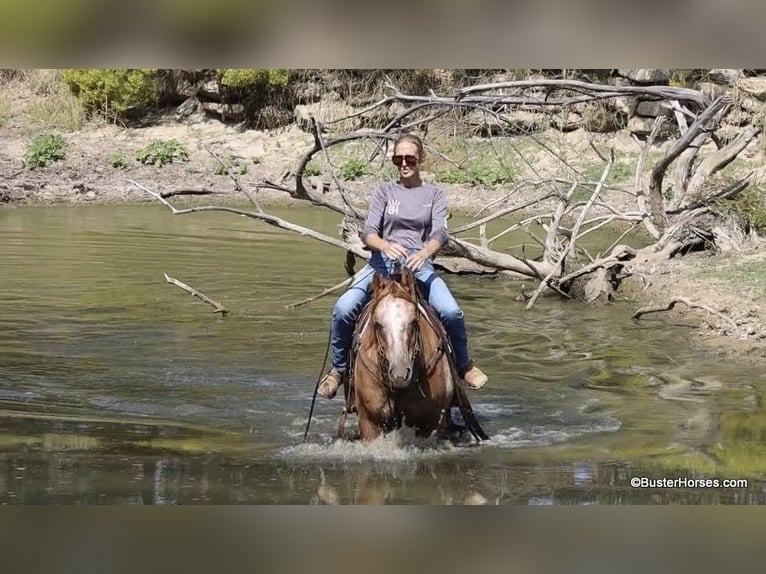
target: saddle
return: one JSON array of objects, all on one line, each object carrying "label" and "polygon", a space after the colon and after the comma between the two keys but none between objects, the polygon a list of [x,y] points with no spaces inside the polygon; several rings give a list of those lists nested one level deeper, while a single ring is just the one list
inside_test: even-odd
[{"label": "saddle", "polygon": [[[453,350],[449,336],[440,317],[429,303],[420,285],[415,281],[414,298],[418,312],[436,332],[438,337],[438,344],[437,353],[425,368],[425,372],[429,372],[442,356],[446,355],[455,384],[455,394],[452,406],[458,408],[467,428],[478,442],[489,438],[477,420],[457,372]],[[344,386],[345,404],[342,411],[338,427],[338,434],[339,438],[345,438],[345,421],[348,413],[355,413],[354,378],[354,369],[363,334],[369,326],[375,301],[371,299],[365,305],[355,323],[346,380]]]}]

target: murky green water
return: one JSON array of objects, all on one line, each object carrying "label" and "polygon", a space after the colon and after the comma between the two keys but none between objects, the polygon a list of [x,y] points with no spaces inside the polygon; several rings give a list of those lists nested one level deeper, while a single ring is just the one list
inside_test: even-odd
[{"label": "murky green water", "polygon": [[[4,503],[220,504],[323,503],[450,503],[477,502],[526,504],[619,503],[765,503],[766,421],[761,399],[766,377],[734,361],[707,356],[687,342],[692,330],[663,317],[632,323],[628,305],[593,308],[544,297],[530,313],[516,300],[518,285],[500,279],[446,277],[466,312],[473,355],[491,377],[490,385],[473,394],[474,406],[492,441],[479,447],[416,443],[405,431],[372,445],[342,444],[333,440],[340,401],[318,401],[307,445],[302,440],[313,389],[326,349],[332,296],[291,311],[284,307],[344,279],[342,251],[226,213],[174,216],[158,205],[145,206],[24,208],[0,211],[0,499]],[[630,477],[748,478],[748,488],[631,488]],[[298,222],[335,234],[338,219],[316,209],[290,209],[278,213]],[[164,281],[163,272],[186,282],[227,306],[232,314],[222,319],[207,306]]]}]

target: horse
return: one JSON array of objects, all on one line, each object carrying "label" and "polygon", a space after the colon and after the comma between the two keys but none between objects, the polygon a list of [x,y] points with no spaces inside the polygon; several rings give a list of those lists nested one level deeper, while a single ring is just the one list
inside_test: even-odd
[{"label": "horse", "polygon": [[450,434],[460,428],[451,420],[450,411],[454,405],[459,408],[467,428],[478,441],[488,438],[476,419],[457,373],[448,336],[440,319],[424,298],[411,271],[407,268],[387,278],[376,272],[373,279],[371,297],[357,320],[350,359],[350,377],[343,389],[346,400],[338,430],[338,437],[345,438],[345,423],[347,412],[357,412],[360,440],[370,441],[403,425],[414,428],[417,437],[429,437],[435,432],[439,438],[449,438]]}]

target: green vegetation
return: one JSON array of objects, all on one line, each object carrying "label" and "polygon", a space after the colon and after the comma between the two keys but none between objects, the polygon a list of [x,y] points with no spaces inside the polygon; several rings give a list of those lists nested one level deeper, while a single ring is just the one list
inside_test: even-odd
[{"label": "green vegetation", "polygon": [[109,161],[111,166],[117,169],[123,170],[129,168],[129,162],[125,155],[119,152],[114,152],[110,157]]},{"label": "green vegetation", "polygon": [[159,100],[159,83],[151,70],[137,69],[68,69],[63,71],[63,81],[81,101],[86,110],[90,113],[100,111],[105,113],[109,116],[119,117],[134,108],[148,108],[157,104]]},{"label": "green vegetation", "polygon": [[245,175],[247,172],[247,164],[239,158],[232,156],[229,157],[217,162],[214,171],[214,175]]},{"label": "green vegetation", "polygon": [[65,157],[65,152],[66,144],[64,140],[60,135],[48,133],[42,133],[35,137],[27,147],[23,159],[23,165],[29,169],[33,169],[39,167],[44,167]]},{"label": "green vegetation", "polygon": [[488,141],[470,139],[459,139],[441,136],[431,143],[444,156],[427,155],[424,168],[433,171],[437,182],[446,183],[481,185],[486,187],[512,183],[518,179],[517,164],[521,153],[517,142],[501,138]]},{"label": "green vegetation", "polygon": [[304,172],[304,176],[309,177],[318,176],[322,174],[322,170],[319,165],[312,161],[310,161],[305,167]]},{"label": "green vegetation", "polygon": [[79,130],[84,126],[86,118],[86,112],[79,99],[72,94],[62,91],[58,91],[46,98],[34,103],[27,107],[24,113],[33,122],[44,126],[48,129],[53,129],[73,132]]},{"label": "green vegetation", "polygon": [[282,87],[286,86],[289,78],[289,70],[285,69],[218,69],[220,85],[235,88],[248,88],[258,86],[277,86]]},{"label": "green vegetation", "polygon": [[7,94],[0,92],[0,127],[4,126],[8,123],[12,116],[11,102],[10,98]]},{"label": "green vegetation", "polygon": [[147,146],[139,150],[136,155],[136,159],[140,162],[146,164],[152,164],[158,167],[177,161],[189,161],[189,153],[186,147],[175,139],[168,140],[154,140]]},{"label": "green vegetation", "polygon": [[343,163],[340,169],[340,177],[347,181],[353,181],[365,175],[369,174],[369,168],[366,161],[356,158],[352,158]]},{"label": "green vegetation", "polygon": [[514,182],[515,177],[513,171],[509,168],[495,164],[481,163],[475,163],[463,170],[452,169],[445,171],[437,172],[436,177],[439,182],[446,183],[471,184],[476,185],[491,186]]},{"label": "green vegetation", "polygon": [[755,300],[766,300],[766,260],[756,261],[741,261],[724,259],[724,264],[716,267],[710,267],[697,272],[698,277],[711,280],[729,286],[738,292],[750,293]]},{"label": "green vegetation", "polygon": [[734,200],[719,200],[713,203],[715,208],[724,213],[735,216],[742,224],[746,231],[753,230],[761,234],[766,233],[766,190],[759,187],[748,187]]}]

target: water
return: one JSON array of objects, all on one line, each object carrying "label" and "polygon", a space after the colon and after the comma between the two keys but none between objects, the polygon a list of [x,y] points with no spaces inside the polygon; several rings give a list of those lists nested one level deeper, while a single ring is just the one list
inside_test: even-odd
[{"label": "water", "polygon": [[[0,502],[11,504],[138,504],[487,503],[491,504],[764,503],[766,453],[763,444],[763,375],[737,362],[708,355],[690,343],[691,328],[665,318],[632,322],[628,303],[597,309],[544,296],[530,313],[524,311],[517,284],[500,279],[446,276],[466,313],[472,354],[492,379],[488,387],[471,395],[478,417],[493,440],[480,446],[417,441],[405,430],[370,445],[340,443],[334,439],[340,402],[319,400],[307,443],[302,441],[313,390],[325,354],[333,295],[292,310],[284,308],[344,279],[342,251],[246,218],[216,212],[175,217],[158,205],[29,208],[0,211]],[[747,488],[635,489],[628,482],[632,476],[748,478]],[[336,236],[338,220],[334,215],[307,208],[275,211],[278,215]],[[164,281],[163,273],[184,281],[226,306],[232,314],[221,318],[210,307]]]}]

